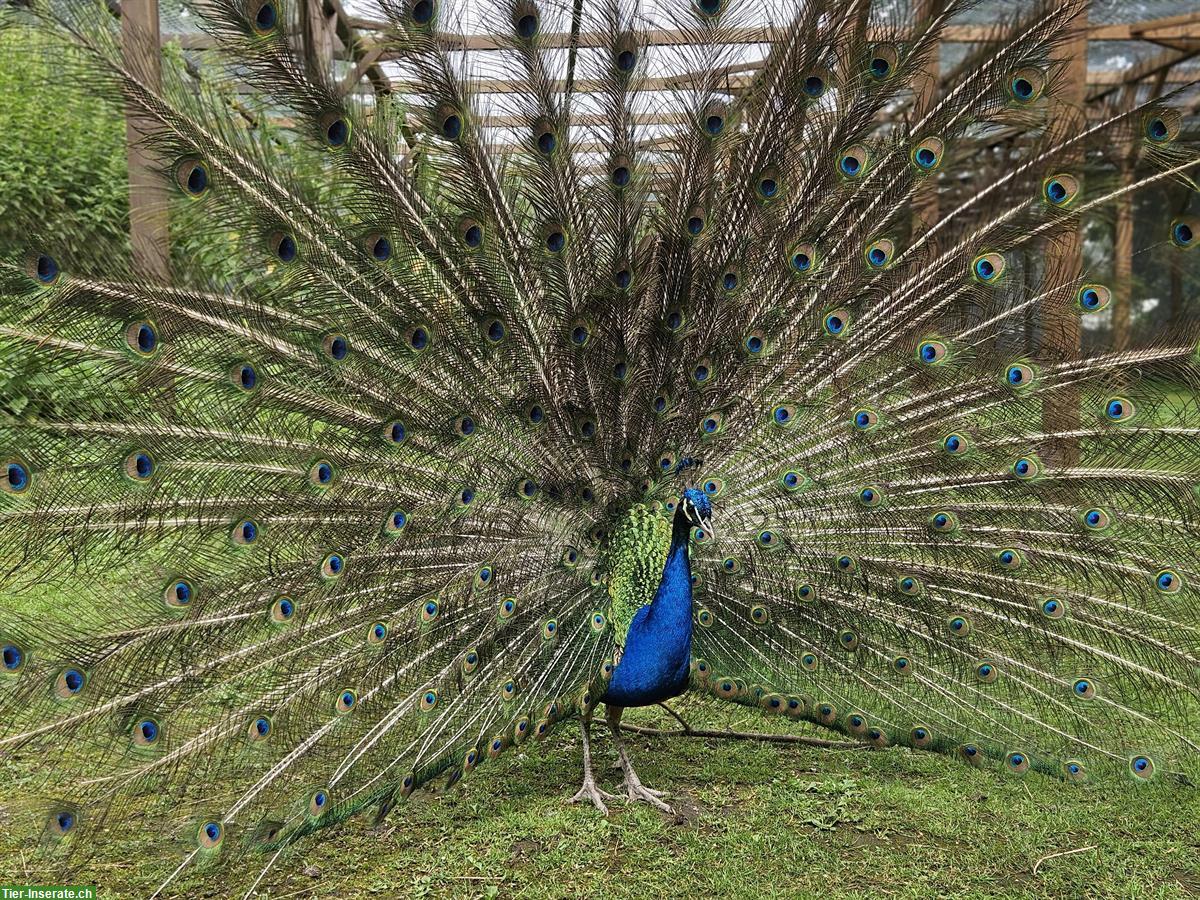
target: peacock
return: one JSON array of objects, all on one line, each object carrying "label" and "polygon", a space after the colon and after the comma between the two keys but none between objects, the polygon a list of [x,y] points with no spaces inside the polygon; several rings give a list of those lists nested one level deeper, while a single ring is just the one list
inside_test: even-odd
[{"label": "peacock", "polygon": [[[1190,786],[1200,774],[1200,363],[1195,335],[1182,323],[1141,346],[1080,350],[1080,331],[1130,301],[1079,264],[1079,224],[1132,192],[1183,186],[1193,211],[1164,215],[1149,253],[1194,255],[1199,147],[1174,94],[1131,99],[1089,119],[1064,96],[1083,0],[1015,4],[937,84],[938,38],[969,2],[871,3],[866,0],[668,0],[643,10],[632,0],[498,0],[483,12],[443,0],[380,0],[400,91],[365,96],[300,60],[298,12],[287,0],[197,0],[192,11],[214,46],[201,77],[122,52],[121,22],[93,0],[43,0],[9,18],[62,40],[65,72],[133,117],[160,182],[175,252],[168,271],[88,242],[44,243],[32,209],[26,249],[0,264],[0,547],[0,755],[20,755],[31,775],[3,790],[11,822],[63,866],[110,852],[115,831],[147,828],[179,867],[265,861],[357,813],[400,816],[412,791],[454,782],[571,721],[582,726],[583,787],[572,799],[606,813],[616,798],[668,809],[668,796],[643,784],[621,735],[621,712],[688,694],[835,731],[864,745],[946,753],[995,775]],[[603,706],[624,779],[614,795],[593,762],[590,726]],[[136,797],[169,796],[169,822],[136,817]],[[500,39],[483,52],[466,53],[467,15]],[[1115,146],[1137,157],[1136,177],[1120,180],[1106,161]]]}]

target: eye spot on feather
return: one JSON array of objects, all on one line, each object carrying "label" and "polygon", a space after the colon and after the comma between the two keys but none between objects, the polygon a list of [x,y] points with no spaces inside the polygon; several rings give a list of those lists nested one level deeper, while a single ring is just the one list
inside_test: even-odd
[{"label": "eye spot on feather", "polygon": [[703,386],[709,383],[715,376],[715,367],[710,358],[705,358],[698,361],[693,367],[691,374],[691,379],[696,386]]},{"label": "eye spot on feather", "polygon": [[436,690],[430,689],[423,693],[419,700],[419,709],[424,712],[430,711],[437,705],[438,697]]},{"label": "eye spot on feather", "polygon": [[[68,699],[80,695],[86,684],[86,676],[82,670],[74,667],[63,669],[57,676],[55,682],[55,694],[61,699]],[[7,659],[4,665],[7,669]]]},{"label": "eye spot on feather", "polygon": [[502,599],[499,606],[498,617],[502,620],[506,620],[512,618],[516,612],[518,603],[517,598],[509,596]]},{"label": "eye spot on feather", "polygon": [[335,478],[336,472],[332,464],[326,460],[317,460],[311,465],[308,473],[308,477],[311,484],[320,488],[326,488],[332,485]]},{"label": "eye spot on feather", "polygon": [[149,357],[154,355],[158,347],[158,334],[152,323],[144,320],[139,320],[132,323],[126,327],[124,334],[125,343],[127,347],[140,357]]},{"label": "eye spot on feather", "polygon": [[698,623],[705,628],[709,628],[715,623],[715,618],[712,612],[706,608],[702,607],[697,610],[696,617]]},{"label": "eye spot on feather", "polygon": [[526,2],[518,5],[513,16],[513,23],[516,34],[522,39],[527,41],[531,40],[538,34],[540,27],[540,18],[536,8],[530,3]]},{"label": "eye spot on feather", "polygon": [[191,582],[181,579],[170,582],[164,590],[164,601],[167,605],[177,607],[185,607],[191,602],[196,592]]},{"label": "eye spot on feather", "polygon": [[796,407],[791,404],[781,404],[776,406],[772,409],[771,418],[772,423],[778,427],[783,428],[789,427],[795,419]]},{"label": "eye spot on feather", "polygon": [[1042,469],[1040,461],[1036,456],[1023,456],[1014,461],[1011,467],[1012,474],[1018,479],[1023,480],[1027,480],[1035,478],[1041,474]]},{"label": "eye spot on feather", "polygon": [[895,251],[895,242],[885,238],[873,242],[864,249],[864,256],[869,268],[880,270],[887,268],[893,259]]},{"label": "eye spot on feather", "polygon": [[869,508],[877,507],[882,505],[884,498],[881,489],[875,485],[872,485],[861,488],[858,493],[857,498],[860,505]]},{"label": "eye spot on feather", "polygon": [[813,585],[807,582],[802,582],[797,589],[797,595],[801,602],[810,603],[816,601],[816,591]]},{"label": "eye spot on feather", "polygon": [[431,23],[433,19],[435,11],[435,5],[434,0],[417,0],[408,6],[408,17],[416,26],[425,26]]},{"label": "eye spot on feather", "polygon": [[919,596],[922,592],[923,586],[919,579],[911,575],[905,575],[897,579],[897,587],[900,592],[907,596]]},{"label": "eye spot on feather", "polygon": [[1015,102],[1022,105],[1031,103],[1040,97],[1045,88],[1046,82],[1046,76],[1041,70],[1030,67],[1025,67],[1012,73],[1007,82],[1007,89],[1010,96]]},{"label": "eye spot on feather", "polygon": [[283,623],[290,620],[294,617],[296,610],[296,605],[294,601],[287,597],[280,597],[273,601],[270,611],[271,620],[277,623]]},{"label": "eye spot on feather", "polygon": [[838,635],[838,645],[842,650],[849,651],[857,650],[859,646],[859,637],[852,629],[842,629]]},{"label": "eye spot on feather", "polygon": [[1011,548],[1006,548],[997,552],[994,556],[996,563],[1003,569],[1007,571],[1015,571],[1021,568],[1024,563],[1024,555],[1018,550]]},{"label": "eye spot on feather", "polygon": [[260,535],[260,528],[254,520],[246,519],[237,523],[234,527],[231,533],[231,539],[234,544],[241,546],[247,546],[256,542]]},{"label": "eye spot on feather", "polygon": [[766,607],[762,605],[753,605],[750,610],[750,618],[752,622],[758,625],[763,625],[768,624],[770,620],[770,616]]},{"label": "eye spot on feather", "polygon": [[474,501],[476,497],[476,492],[473,487],[467,486],[462,488],[455,497],[456,506],[460,509],[464,509],[470,506]]},{"label": "eye spot on feather", "polygon": [[951,456],[961,456],[966,454],[970,448],[969,440],[966,435],[957,432],[953,432],[944,437],[941,444],[943,452]]},{"label": "eye spot on feather", "polygon": [[1062,773],[1065,780],[1077,783],[1081,783],[1087,781],[1087,776],[1086,769],[1082,762],[1075,760],[1066,760],[1062,766]]},{"label": "eye spot on feather", "polygon": [[1073,175],[1061,174],[1046,178],[1043,183],[1043,197],[1052,206],[1062,208],[1069,206],[1076,198],[1080,189],[1080,183]]},{"label": "eye spot on feather", "polygon": [[210,188],[210,180],[206,164],[198,158],[186,158],[177,162],[175,170],[175,179],[177,184],[186,195],[194,199],[198,199],[204,196]]},{"label": "eye spot on feather", "polygon": [[468,438],[475,434],[477,430],[477,423],[474,417],[468,414],[464,414],[454,419],[453,424],[453,428],[457,436],[463,438]]},{"label": "eye spot on feather", "polygon": [[905,656],[898,656],[893,659],[892,663],[892,667],[895,672],[902,675],[911,675],[913,668],[912,662],[910,658]]},{"label": "eye spot on feather", "polygon": [[1107,287],[1097,284],[1086,284],[1078,290],[1077,301],[1081,309],[1086,313],[1100,312],[1111,304],[1112,293]]},{"label": "eye spot on feather", "polygon": [[336,713],[343,714],[350,712],[355,706],[358,700],[356,692],[349,689],[345,689],[339,693],[335,703]]},{"label": "eye spot on feather", "polygon": [[763,201],[769,201],[778,197],[782,192],[778,174],[774,168],[768,168],[759,174],[755,180],[754,188],[759,199]]},{"label": "eye spot on feather", "polygon": [[842,151],[838,159],[838,169],[842,177],[848,179],[855,179],[861,176],[866,170],[869,158],[866,148],[860,144],[856,144]]},{"label": "eye spot on feather", "polygon": [[813,73],[806,76],[801,86],[803,92],[809,99],[817,99],[824,95],[826,91],[826,80],[821,74]]},{"label": "eye spot on feather", "polygon": [[461,669],[464,675],[470,675],[477,671],[480,661],[480,656],[478,650],[471,648],[464,653],[461,664]]},{"label": "eye spot on feather", "polygon": [[397,537],[407,526],[410,519],[406,511],[397,509],[390,512],[385,521],[384,529],[387,534],[392,537]]},{"label": "eye spot on feather", "polygon": [[1029,768],[1029,759],[1027,754],[1019,751],[1014,751],[1007,754],[1005,758],[1005,766],[1007,771],[1013,774],[1021,775],[1026,773]]},{"label": "eye spot on feather", "polygon": [[258,374],[253,365],[245,361],[234,365],[229,371],[229,378],[234,387],[245,393],[249,393],[255,390],[258,385]]},{"label": "eye spot on feather", "polygon": [[872,430],[877,427],[879,420],[878,414],[875,411],[868,408],[863,408],[854,412],[852,419],[852,423],[855,429],[861,432],[867,432]]},{"label": "eye spot on feather", "polygon": [[823,725],[832,726],[837,720],[837,711],[836,707],[828,703],[822,703],[816,709],[817,718]]},{"label": "eye spot on feather", "polygon": [[1200,228],[1196,219],[1185,218],[1175,220],[1171,227],[1171,238],[1176,247],[1186,250],[1196,246],[1196,235]]},{"label": "eye spot on feather", "polygon": [[947,628],[951,636],[961,638],[968,636],[971,632],[971,624],[969,619],[961,615],[955,615],[947,620]]},{"label": "eye spot on feather", "polygon": [[123,465],[123,470],[126,477],[135,482],[145,482],[150,480],[155,472],[156,466],[151,456],[145,450],[135,450],[126,456]]},{"label": "eye spot on feather", "polygon": [[9,459],[4,465],[5,475],[0,481],[0,489],[9,494],[20,495],[27,491],[31,482],[31,476],[29,468],[23,461],[16,459]]},{"label": "eye spot on feather", "polygon": [[349,351],[349,342],[345,335],[338,333],[332,333],[325,336],[322,340],[321,348],[324,355],[333,362],[342,362],[347,358]]},{"label": "eye spot on feather", "polygon": [[991,285],[999,281],[1006,268],[1005,258],[1001,254],[994,252],[987,252],[977,257],[973,260],[971,268],[972,276],[978,282]]},{"label": "eye spot on feather", "polygon": [[255,33],[260,36],[264,36],[274,31],[279,19],[277,7],[274,2],[261,2],[261,0],[251,0],[245,7],[247,20]]},{"label": "eye spot on feather", "polygon": [[950,534],[956,532],[958,528],[958,521],[957,516],[954,512],[946,510],[940,510],[931,515],[928,521],[930,529],[941,534]]},{"label": "eye spot on feather", "polygon": [[1023,390],[1033,386],[1035,379],[1035,375],[1032,369],[1028,365],[1017,363],[1009,366],[1005,372],[1005,382],[1011,389],[1018,390]]},{"label": "eye spot on feather", "polygon": [[806,242],[793,247],[789,256],[789,263],[793,272],[802,275],[808,275],[816,268],[818,257],[814,245]]},{"label": "eye spot on feather", "polygon": [[758,532],[756,539],[758,546],[762,548],[769,549],[779,546],[782,542],[778,532],[769,529],[765,529]]},{"label": "eye spot on feather", "polygon": [[1160,593],[1169,594],[1174,594],[1179,592],[1184,587],[1184,581],[1182,577],[1175,569],[1165,568],[1160,570],[1154,575],[1153,582],[1155,587]]},{"label": "eye spot on feather", "polygon": [[78,826],[78,816],[72,809],[56,809],[50,815],[48,821],[48,830],[56,837],[64,837],[73,831]]},{"label": "eye spot on feather", "polygon": [[959,745],[958,751],[959,755],[962,760],[975,767],[982,767],[986,760],[986,755],[983,750],[973,743]]},{"label": "eye spot on feather", "polygon": [[157,744],[161,739],[162,733],[158,722],[152,718],[142,718],[133,726],[132,737],[134,744],[140,747],[151,747]]},{"label": "eye spot on feather", "polygon": [[827,313],[822,320],[822,326],[826,335],[837,338],[843,337],[848,333],[850,322],[850,316],[847,310],[842,307]]},{"label": "eye spot on feather", "polygon": [[1063,619],[1067,614],[1068,610],[1068,606],[1065,600],[1054,598],[1047,598],[1042,601],[1039,607],[1041,614],[1047,619],[1054,621]]},{"label": "eye spot on feather", "polygon": [[407,337],[408,346],[414,353],[420,353],[426,350],[432,344],[432,333],[425,325],[415,325],[409,331]]},{"label": "eye spot on feather", "polygon": [[1091,508],[1084,511],[1081,517],[1084,527],[1090,531],[1103,531],[1109,528],[1113,523],[1112,516],[1105,510],[1101,508]]},{"label": "eye spot on feather", "polygon": [[27,658],[25,652],[19,645],[9,642],[0,647],[0,662],[3,666],[3,674],[17,674],[23,669]]},{"label": "eye spot on feather", "polygon": [[942,364],[947,354],[947,345],[942,341],[930,339],[920,343],[917,350],[917,357],[919,362],[927,366],[934,366]]},{"label": "eye spot on feather", "polygon": [[556,637],[558,632],[558,626],[557,621],[553,619],[549,619],[542,626],[541,632],[543,640],[549,641]]},{"label": "eye spot on feather", "polygon": [[314,817],[318,817],[324,814],[330,805],[330,795],[327,789],[319,789],[310,795],[308,807],[309,814]]},{"label": "eye spot on feather", "polygon": [[530,719],[526,716],[522,716],[515,724],[513,730],[514,743],[520,744],[528,737],[530,729]]},{"label": "eye spot on feather", "polygon": [[327,579],[334,579],[340,577],[344,570],[344,559],[340,554],[334,553],[330,553],[325,556],[321,564],[321,573]]},{"label": "eye spot on feather", "polygon": [[1131,758],[1129,764],[1129,771],[1136,779],[1143,780],[1148,780],[1152,778],[1155,772],[1155,765],[1153,761],[1149,756],[1143,755],[1138,755]]},{"label": "eye spot on feather", "polygon": [[210,821],[200,826],[197,832],[197,843],[200,848],[205,849],[214,849],[218,847],[222,840],[224,832],[220,823],[214,821]]},{"label": "eye spot on feather", "polygon": [[848,554],[843,554],[835,557],[834,562],[835,569],[840,573],[849,574],[856,572],[858,567],[856,559]]},{"label": "eye spot on feather", "polygon": [[286,233],[276,232],[269,237],[268,242],[272,255],[281,263],[286,265],[295,261],[298,255],[298,248],[294,236]]},{"label": "eye spot on feather", "polygon": [[989,661],[985,661],[976,665],[975,670],[975,677],[978,682],[984,684],[991,684],[996,682],[999,676],[999,671],[997,666],[993,663]]},{"label": "eye spot on feather", "polygon": [[739,574],[742,570],[742,566],[741,562],[738,558],[730,556],[725,558],[722,562],[721,566],[722,570],[725,574]]},{"label": "eye spot on feather", "polygon": [[1072,683],[1071,688],[1073,696],[1082,700],[1088,700],[1093,699],[1096,695],[1096,688],[1094,682],[1087,678],[1077,678]]},{"label": "eye spot on feather", "polygon": [[898,52],[895,46],[891,44],[879,44],[872,49],[868,63],[868,74],[877,81],[884,81],[889,79],[895,74],[898,64]]},{"label": "eye spot on feather", "polygon": [[337,112],[330,112],[320,118],[320,128],[324,142],[328,148],[335,150],[345,147],[349,142],[351,134],[351,121]]},{"label": "eye spot on feather", "polygon": [[723,0],[694,0],[696,8],[703,17],[707,18],[711,18],[720,14],[723,8]]},{"label": "eye spot on feather", "polygon": [[534,135],[535,145],[538,151],[544,156],[551,156],[557,148],[558,144],[558,138],[550,123],[543,121],[535,128]]},{"label": "eye spot on feather", "polygon": [[620,190],[628,186],[632,179],[631,171],[626,160],[622,159],[616,162],[612,167],[610,171],[610,183],[615,189]]},{"label": "eye spot on feather", "polygon": [[931,746],[934,740],[932,730],[925,726],[918,725],[910,730],[910,739],[914,747],[920,749],[925,749]]},{"label": "eye spot on feather", "polygon": [[945,145],[942,139],[937,137],[928,137],[913,147],[910,158],[919,174],[932,173],[940,167],[945,150]]},{"label": "eye spot on feather", "polygon": [[1117,423],[1130,421],[1136,416],[1137,409],[1134,403],[1126,397],[1117,396],[1107,400],[1104,405],[1104,416],[1110,422]]},{"label": "eye spot on feather", "polygon": [[631,73],[636,66],[638,59],[638,49],[631,36],[624,36],[617,43],[613,59],[614,65],[617,71],[624,74]]}]

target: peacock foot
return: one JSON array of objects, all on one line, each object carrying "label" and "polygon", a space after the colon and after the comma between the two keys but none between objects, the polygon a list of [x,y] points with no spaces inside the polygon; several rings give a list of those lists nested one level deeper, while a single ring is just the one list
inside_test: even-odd
[{"label": "peacock foot", "polygon": [[573,796],[566,801],[569,804],[573,804],[589,802],[603,814],[607,816],[609,811],[605,801],[611,802],[621,799],[619,796],[608,793],[598,788],[593,778],[585,777],[581,789]]},{"label": "peacock foot", "polygon": [[642,784],[631,765],[626,772],[625,780],[619,785],[619,790],[623,790],[629,802],[644,802],[656,807],[667,813],[674,813],[673,809],[660,798],[668,798],[670,793],[649,788]]}]

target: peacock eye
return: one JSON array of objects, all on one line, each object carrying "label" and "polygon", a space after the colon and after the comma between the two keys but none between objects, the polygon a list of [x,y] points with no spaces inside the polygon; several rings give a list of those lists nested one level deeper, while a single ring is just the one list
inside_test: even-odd
[{"label": "peacock eye", "polygon": [[1035,101],[1044,91],[1046,83],[1046,74],[1039,69],[1026,67],[1011,73],[1006,84],[1010,97],[1018,104],[1023,105]]},{"label": "peacock eye", "polygon": [[842,151],[838,158],[838,168],[841,175],[847,179],[855,179],[861,176],[866,169],[869,159],[868,153],[864,145],[856,144]]},{"label": "peacock eye", "polygon": [[1035,378],[1034,371],[1027,365],[1018,363],[1009,366],[1005,372],[1005,381],[1008,386],[1015,390],[1023,390],[1033,385]]},{"label": "peacock eye", "polygon": [[1104,405],[1104,415],[1109,422],[1125,422],[1131,420],[1136,414],[1136,408],[1133,402],[1127,398],[1118,396],[1108,399]]},{"label": "peacock eye", "polygon": [[1000,279],[1006,268],[1005,258],[1000,254],[995,252],[987,252],[977,257],[973,260],[971,269],[973,277],[978,281],[985,284],[994,284]]},{"label": "peacock eye", "polygon": [[810,73],[805,78],[801,86],[803,92],[809,99],[817,99],[824,95],[827,87],[825,73]]},{"label": "peacock eye", "polygon": [[832,337],[841,337],[845,335],[849,326],[850,320],[849,313],[843,308],[839,308],[826,314],[823,318],[822,323],[823,328],[826,334]]},{"label": "peacock eye", "polygon": [[879,419],[878,414],[873,410],[864,408],[856,411],[852,417],[852,423],[856,430],[863,432],[869,431],[873,429],[878,425]]},{"label": "peacock eye", "polygon": [[1112,293],[1107,287],[1096,284],[1086,284],[1078,290],[1077,301],[1081,309],[1087,313],[1098,312],[1108,307],[1111,303]]},{"label": "peacock eye", "polygon": [[1077,196],[1080,189],[1080,183],[1073,175],[1061,174],[1044,179],[1042,191],[1044,199],[1052,206],[1061,208],[1070,205]]},{"label": "peacock eye", "polygon": [[918,173],[927,173],[936,170],[941,164],[945,149],[945,145],[941,138],[935,137],[929,137],[914,146],[910,157]]},{"label": "peacock eye", "polygon": [[945,359],[947,352],[947,345],[943,342],[938,340],[930,339],[920,343],[917,350],[918,361],[924,365],[931,366],[941,364]]},{"label": "peacock eye", "polygon": [[864,257],[869,267],[873,269],[884,269],[892,262],[895,252],[895,242],[890,239],[881,239],[868,244],[864,250]]}]

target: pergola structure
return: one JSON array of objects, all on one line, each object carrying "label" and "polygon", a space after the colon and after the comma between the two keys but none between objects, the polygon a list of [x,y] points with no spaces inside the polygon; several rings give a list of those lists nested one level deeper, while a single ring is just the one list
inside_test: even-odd
[{"label": "pergola structure", "polygon": [[[1136,21],[1112,21],[1112,1],[1092,0],[1089,22],[1063,54],[1066,70],[1065,104],[1090,117],[1104,115],[1134,102],[1183,86],[1182,103],[1186,117],[1200,116],[1200,12],[1190,0],[1147,0],[1118,4],[1116,18],[1131,8],[1175,11],[1179,13]],[[413,89],[397,62],[385,22],[355,14],[342,0],[299,0],[297,42],[310,69],[332,73],[343,94],[404,96]],[[143,133],[137,121],[128,122],[131,229],[136,263],[148,272],[168,275],[165,191],[138,143]],[[109,0],[114,12],[124,18],[125,53],[157,62],[159,40],[178,41],[188,53],[212,48],[212,39],[200,32],[161,33],[158,0]],[[1129,301],[1132,285],[1133,212],[1130,194],[1115,203],[1113,342],[1119,348],[1129,341]],[[972,20],[949,25],[943,32],[939,72],[931,71],[910,103],[926,105],[935,97],[941,78],[970,52],[971,46],[996,35],[986,2],[976,9]],[[575,79],[575,55],[606,46],[604,36],[581,28],[582,0],[575,0],[570,29],[540,35],[542,45],[568,53],[563,79],[577,96],[584,97],[596,87],[585,78]],[[726,68],[726,86],[731,95],[750,89],[762,65],[762,49],[772,36],[766,22],[732,31],[727,43],[738,46],[738,61]],[[652,155],[673,152],[672,131],[682,124],[678,116],[649,104],[635,121],[646,132],[641,145]],[[508,45],[502,35],[466,29],[445,38],[465,54],[486,61],[487,55]],[[1049,271],[1077,267],[1080,251],[1079,235],[1052,243],[1045,258]],[[639,86],[646,93],[683,88],[699,74],[683,68],[676,71],[656,71]],[[651,27],[644,37],[652,48],[685,49],[690,39],[684,31]],[[1066,350],[1079,345],[1078,321],[1044,322],[1047,338],[1064,343]],[[503,146],[502,135],[520,124],[518,118],[489,108],[480,122]],[[516,83],[499,76],[478,78],[477,91],[486,98],[516,91]],[[1136,147],[1112,148],[1120,178],[1131,179],[1136,162]],[[937,216],[937,195],[918,197],[914,216],[927,222]],[[990,134],[980,145],[991,149],[1018,135]],[[584,127],[598,122],[585,106],[575,123]],[[576,151],[604,150],[576,140]],[[885,37],[902,40],[904,36],[890,31]],[[909,0],[920,7],[927,0]]]}]

